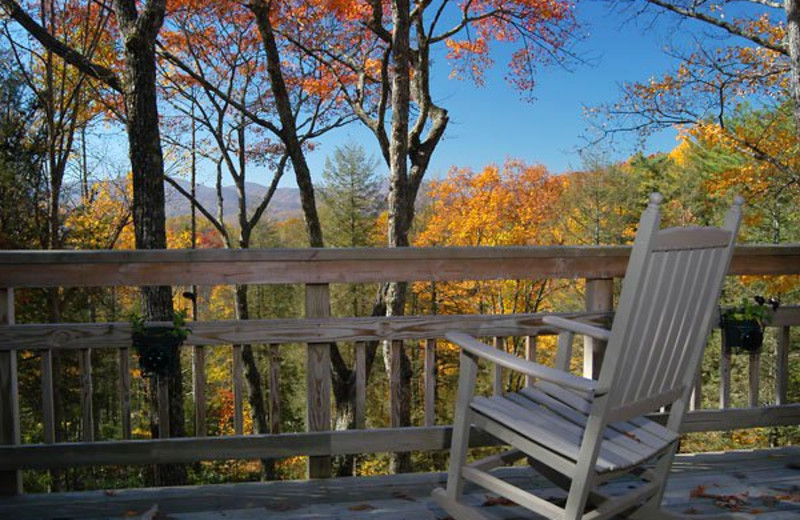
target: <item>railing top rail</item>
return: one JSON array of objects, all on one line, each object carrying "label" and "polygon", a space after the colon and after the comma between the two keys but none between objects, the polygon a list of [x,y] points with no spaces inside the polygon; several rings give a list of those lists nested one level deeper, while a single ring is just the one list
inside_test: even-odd
[{"label": "railing top rail", "polygon": [[[443,247],[421,248],[293,249],[112,251],[0,251],[0,287],[51,287],[169,285],[215,285],[257,283],[335,283],[358,282],[473,280],[530,278],[609,278],[624,275],[630,250],[628,246],[529,246],[525,247]],[[750,245],[737,247],[730,274],[800,274],[800,244],[781,245]]]}]

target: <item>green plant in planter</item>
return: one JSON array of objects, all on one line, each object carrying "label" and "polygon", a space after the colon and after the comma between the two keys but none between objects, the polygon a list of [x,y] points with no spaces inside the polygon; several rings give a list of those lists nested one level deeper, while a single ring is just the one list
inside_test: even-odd
[{"label": "green plant in planter", "polygon": [[[766,301],[762,296],[755,296],[752,301],[746,297],[742,298],[740,304],[724,311],[721,316],[720,323],[723,335],[723,346],[728,350],[737,349],[748,352],[754,353],[759,351],[763,344],[763,327],[771,321],[771,315],[765,305]],[[780,304],[772,297],[769,301],[774,310]]]},{"label": "green plant in planter", "polygon": [[179,348],[188,336],[190,331],[186,326],[186,311],[175,312],[172,326],[146,326],[144,317],[137,315],[131,315],[132,333],[132,344],[139,358],[139,364],[144,377],[173,375],[179,369]]}]

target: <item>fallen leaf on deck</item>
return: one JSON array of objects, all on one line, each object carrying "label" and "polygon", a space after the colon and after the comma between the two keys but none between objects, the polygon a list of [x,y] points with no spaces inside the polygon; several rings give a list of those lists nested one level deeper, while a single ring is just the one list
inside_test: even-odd
[{"label": "fallen leaf on deck", "polygon": [[413,501],[416,502],[416,499],[412,497],[406,493],[401,491],[396,491],[391,493],[394,498],[401,499],[409,501]]},{"label": "fallen leaf on deck", "polygon": [[690,491],[689,496],[690,498],[694,498],[701,497],[706,494],[705,493],[706,487],[702,485],[698,485],[698,486]]},{"label": "fallen leaf on deck", "polygon": [[300,508],[300,506],[292,503],[286,502],[280,502],[272,504],[266,505],[265,508],[273,511],[282,512],[294,510]]},{"label": "fallen leaf on deck", "polygon": [[763,495],[759,497],[759,498],[762,504],[763,505],[767,507],[774,507],[778,504],[779,500],[776,496],[768,495]]},{"label": "fallen leaf on deck", "polygon": [[485,502],[481,505],[484,507],[490,507],[499,505],[506,506],[514,506],[518,504],[504,497],[487,497]]},{"label": "fallen leaf on deck", "polygon": [[360,504],[352,506],[348,508],[351,511],[369,511],[377,509],[373,506],[365,503],[366,504]]},{"label": "fallen leaf on deck", "polygon": [[741,510],[744,506],[749,505],[749,493],[745,492],[738,494],[721,494],[709,493],[706,486],[700,485],[690,491],[689,498],[699,498],[712,499],[717,507],[737,511]]}]

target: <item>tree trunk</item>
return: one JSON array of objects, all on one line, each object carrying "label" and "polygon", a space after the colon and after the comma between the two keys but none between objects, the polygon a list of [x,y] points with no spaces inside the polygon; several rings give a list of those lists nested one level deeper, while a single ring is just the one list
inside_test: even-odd
[{"label": "tree trunk", "polygon": [[[123,78],[126,113],[126,123],[133,180],[133,211],[136,249],[166,249],[164,172],[157,105],[156,78],[155,39],[163,21],[164,5],[155,5],[150,1],[141,16],[136,17],[134,5],[124,0],[117,0],[114,5],[122,34],[125,64]],[[173,321],[172,290],[167,286],[142,286],[143,309],[146,319],[156,321]],[[172,437],[185,437],[182,374],[180,368],[168,380],[169,398],[169,430]],[[178,485],[186,483],[186,467],[182,465],[158,465],[156,472],[156,485]],[[151,393],[155,395],[154,388],[155,384],[151,384]]]},{"label": "tree trunk", "polygon": [[[242,345],[242,358],[244,365],[248,391],[248,399],[251,409],[251,415],[256,433],[261,434],[271,433],[267,420],[267,413],[262,388],[262,381],[251,344]],[[247,297],[248,285],[236,285],[235,300],[238,320],[249,320],[249,309]],[[270,478],[274,472],[274,462],[269,459],[262,459],[262,478]]]},{"label": "tree trunk", "polygon": [[254,0],[248,5],[255,15],[266,53],[267,69],[270,79],[272,92],[275,102],[275,106],[281,124],[280,137],[290,158],[300,193],[302,210],[311,247],[324,247],[322,230],[316,208],[314,190],[310,170],[306,161],[302,146],[298,138],[294,112],[281,68],[281,59],[274,32],[269,16],[269,4],[263,0]]},{"label": "tree trunk", "polygon": [[[408,0],[395,0],[392,4],[392,57],[394,70],[391,95],[392,112],[390,146],[390,165],[389,222],[388,239],[389,247],[407,247],[409,226],[407,206],[409,202],[408,181],[408,140],[410,97],[410,21]],[[384,355],[389,367],[389,379],[391,384],[392,427],[410,427],[410,382],[411,378],[410,363],[402,343],[396,341],[393,345],[384,343]],[[385,295],[387,315],[404,315],[407,283],[392,282],[386,286]],[[411,471],[410,453],[397,453],[392,456],[391,470],[398,473]]]},{"label": "tree trunk", "polygon": [[786,24],[786,44],[790,60],[791,77],[790,86],[790,92],[794,105],[793,110],[795,125],[795,132],[800,136],[800,7],[797,0],[785,0]]}]

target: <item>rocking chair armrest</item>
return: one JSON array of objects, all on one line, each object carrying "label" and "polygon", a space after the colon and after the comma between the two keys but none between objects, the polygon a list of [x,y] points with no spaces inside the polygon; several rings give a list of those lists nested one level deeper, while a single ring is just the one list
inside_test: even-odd
[{"label": "rocking chair armrest", "polygon": [[556,316],[546,316],[542,318],[543,323],[578,334],[582,334],[599,340],[608,341],[612,333],[608,330],[597,326]]},{"label": "rocking chair armrest", "polygon": [[584,392],[592,392],[595,396],[606,392],[601,392],[596,381],[584,378],[527,360],[493,347],[481,342],[467,334],[459,332],[450,332],[445,334],[446,339],[462,348],[466,352],[514,371],[566,387]]}]

